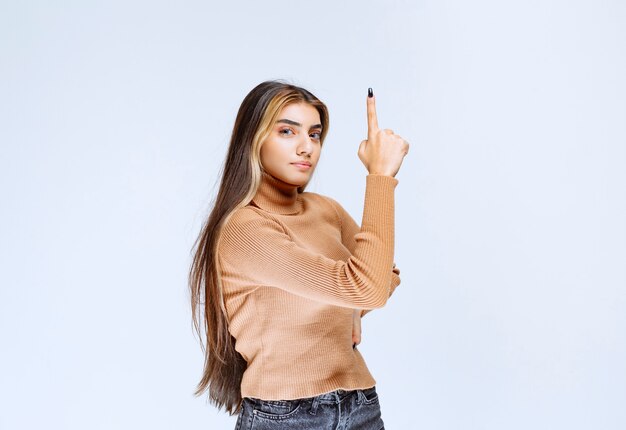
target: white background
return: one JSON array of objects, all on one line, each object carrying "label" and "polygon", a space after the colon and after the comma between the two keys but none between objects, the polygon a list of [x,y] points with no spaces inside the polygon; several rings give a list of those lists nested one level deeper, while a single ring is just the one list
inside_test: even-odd
[{"label": "white background", "polygon": [[187,284],[191,247],[207,214],[238,106],[249,90],[265,79],[283,78],[309,89],[329,105],[332,123],[319,166],[308,190],[333,196],[360,222],[366,171],[355,154],[366,133],[365,100],[367,87],[374,87],[381,127],[393,129],[411,143],[396,189],[396,259],[403,281],[386,307],[365,317],[362,351],[376,380],[387,429],[622,429],[626,427],[626,77],[626,3],[618,1],[319,1],[313,2],[5,1],[0,2],[0,429],[230,429],[236,421],[191,394],[201,374],[202,355],[192,331]]}]

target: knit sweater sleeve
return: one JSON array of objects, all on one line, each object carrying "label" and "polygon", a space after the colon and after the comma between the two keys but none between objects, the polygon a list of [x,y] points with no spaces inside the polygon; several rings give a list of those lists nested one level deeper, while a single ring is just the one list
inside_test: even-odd
[{"label": "knit sweater sleeve", "polygon": [[310,299],[340,306],[361,309],[372,309],[384,306],[389,296],[392,274],[394,251],[394,193],[398,180],[392,176],[368,174],[366,178],[365,201],[361,227],[355,235],[352,254],[346,261],[333,259],[297,244],[277,220],[261,215],[254,209],[245,208],[234,213],[222,230],[218,247],[218,253],[223,271],[232,282],[254,286],[265,286],[276,287]]},{"label": "knit sweater sleeve", "polygon": [[[343,208],[341,204],[331,197],[325,196],[333,205],[340,219],[342,236],[342,242],[351,253],[354,253],[356,245],[355,236],[360,230],[359,226],[349,213]],[[390,298],[397,286],[401,283],[400,274],[400,270],[394,262],[391,268],[391,283],[389,291],[389,296]],[[361,314],[362,317],[369,311],[364,309]]]}]

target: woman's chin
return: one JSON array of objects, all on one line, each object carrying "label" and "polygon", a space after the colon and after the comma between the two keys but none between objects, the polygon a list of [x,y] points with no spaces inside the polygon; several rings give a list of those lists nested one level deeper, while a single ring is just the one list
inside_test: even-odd
[{"label": "woman's chin", "polygon": [[307,172],[302,172],[304,173],[298,174],[282,175],[278,178],[282,180],[282,181],[294,186],[300,187],[306,185],[309,181],[311,177],[311,174]]},{"label": "woman's chin", "polygon": [[302,180],[294,180],[296,179],[286,182],[297,187],[301,187],[307,184],[308,183],[308,179],[304,181]]}]

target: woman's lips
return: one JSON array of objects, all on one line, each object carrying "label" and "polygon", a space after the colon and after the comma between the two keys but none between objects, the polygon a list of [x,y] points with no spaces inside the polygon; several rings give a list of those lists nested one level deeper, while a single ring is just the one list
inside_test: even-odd
[{"label": "woman's lips", "polygon": [[303,163],[292,163],[293,165],[297,167],[305,170],[311,168],[311,165]]}]

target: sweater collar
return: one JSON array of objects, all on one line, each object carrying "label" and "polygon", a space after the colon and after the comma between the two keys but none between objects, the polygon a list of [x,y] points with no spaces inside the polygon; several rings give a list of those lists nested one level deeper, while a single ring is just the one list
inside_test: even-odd
[{"label": "sweater collar", "polygon": [[296,214],[301,212],[302,208],[302,199],[297,190],[298,187],[283,181],[271,175],[267,171],[262,170],[261,182],[253,201],[255,205],[266,211],[281,214]]}]

